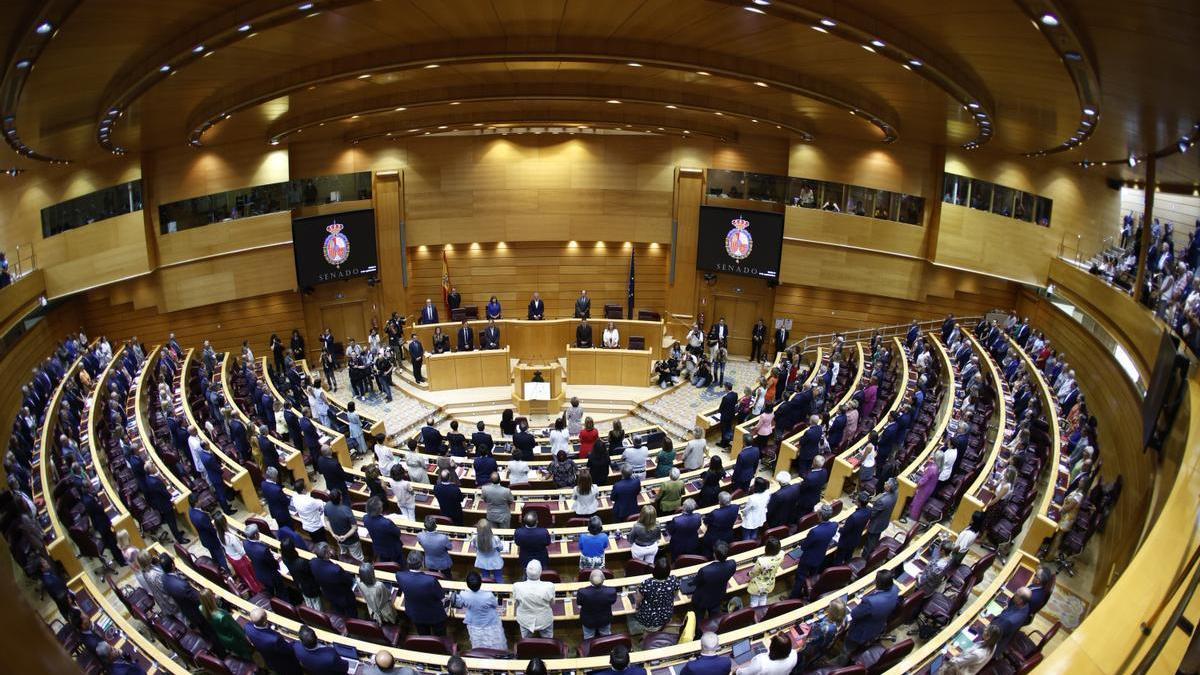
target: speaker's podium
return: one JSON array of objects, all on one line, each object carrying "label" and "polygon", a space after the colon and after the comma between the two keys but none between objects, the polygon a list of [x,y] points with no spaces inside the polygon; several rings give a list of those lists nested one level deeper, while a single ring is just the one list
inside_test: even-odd
[{"label": "speaker's podium", "polygon": [[514,405],[519,415],[541,414],[554,415],[562,408],[565,400],[562,365],[558,363],[535,365],[520,363],[513,370],[513,397]]}]

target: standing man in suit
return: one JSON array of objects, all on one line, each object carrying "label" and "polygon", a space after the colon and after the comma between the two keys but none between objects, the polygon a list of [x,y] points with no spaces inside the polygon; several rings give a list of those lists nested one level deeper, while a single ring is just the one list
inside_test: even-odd
[{"label": "standing man in suit", "polygon": [[797,501],[797,518],[801,518],[813,509],[820,500],[829,478],[829,470],[825,468],[825,456],[819,456],[814,460],[813,468],[804,475]]},{"label": "standing man in suit", "polygon": [[180,530],[177,523],[177,517],[173,507],[173,501],[165,483],[159,475],[157,467],[152,464],[147,469],[144,492],[146,500],[150,507],[158,513],[171,532],[176,542],[186,545],[189,541]]},{"label": "standing man in suit", "polygon": [[212,485],[214,492],[223,510],[227,515],[236,512],[231,504],[224,484],[221,463],[211,448],[202,445],[199,454],[202,468],[208,481]]},{"label": "standing man in suit", "polygon": [[891,522],[891,516],[897,500],[898,482],[893,478],[889,478],[884,484],[884,491],[875,497],[870,506],[871,513],[866,530],[866,535],[863,541],[863,557],[869,557],[876,547],[883,533]]},{"label": "standing man in suit", "polygon": [[377,562],[392,562],[404,567],[405,561],[401,529],[387,517],[383,515],[383,500],[378,497],[373,497],[368,500],[366,507],[366,512],[363,518],[363,525],[370,535]]},{"label": "standing man in suit", "polygon": [[197,493],[193,492],[189,494],[189,519],[198,535],[201,543],[208,551],[213,562],[228,573],[230,571],[225,557],[223,543],[209,515],[197,506],[198,498]]},{"label": "standing man in suit", "polygon": [[425,350],[416,333],[414,332],[410,341],[408,347],[414,379],[418,384],[424,382],[422,374],[423,361]]},{"label": "standing man in suit", "polygon": [[260,485],[260,490],[262,497],[268,508],[268,513],[276,521],[276,527],[295,527],[290,514],[290,500],[279,481],[279,471],[274,467],[268,467],[265,472],[263,481]]},{"label": "standing man in suit", "polygon": [[415,626],[418,635],[445,635],[447,616],[443,605],[444,591],[436,578],[423,572],[423,557],[420,552],[410,551],[408,557],[408,571],[401,572],[396,575],[397,581],[404,596],[405,610]]},{"label": "standing man in suit", "polygon": [[621,469],[621,477],[613,486],[610,497],[612,501],[612,507],[613,517],[616,522],[624,522],[630,516],[639,513],[638,496],[641,492],[641,481],[634,475],[630,466],[624,465]]},{"label": "standing man in suit", "polygon": [[244,531],[245,539],[243,545],[246,554],[250,559],[255,577],[272,596],[279,595],[286,591],[278,570],[280,564],[268,546],[259,540],[259,530],[257,525],[251,523],[246,526]]},{"label": "standing man in suit", "polygon": [[461,352],[474,350],[474,331],[464,318],[457,333],[457,351]]},{"label": "standing man in suit", "polygon": [[429,324],[434,324],[439,322],[439,317],[437,308],[434,306],[431,300],[427,298],[424,306],[421,312],[418,324],[422,325]]},{"label": "standing man in suit", "polygon": [[199,593],[187,580],[175,573],[174,559],[164,554],[160,560],[160,566],[163,572],[161,579],[163,590],[175,603],[186,622],[198,631],[212,644],[219,644],[214,629],[201,609]]},{"label": "standing man in suit", "polygon": [[532,298],[528,304],[527,318],[530,320],[544,320],[545,306],[538,292],[534,292]]},{"label": "standing man in suit", "polygon": [[788,335],[788,330],[782,325],[777,326],[774,333],[775,350],[776,354],[780,353],[786,350],[786,347]]},{"label": "standing man in suit", "polygon": [[694,513],[697,504],[694,499],[688,498],[683,501],[681,514],[666,523],[665,529],[669,537],[669,544],[672,561],[683,555],[692,554],[698,554],[700,550],[699,531],[701,523],[701,517]]},{"label": "standing man in suit", "polygon": [[708,338],[710,342],[715,342],[718,347],[728,348],[729,329],[724,317],[720,317],[717,323],[712,326],[709,333]]},{"label": "standing man in suit", "polygon": [[739,507],[732,503],[732,497],[730,493],[723,491],[718,494],[718,508],[705,515],[703,520],[707,530],[701,543],[703,552],[715,551],[719,542],[723,542],[727,545],[733,541],[733,530],[739,515]]},{"label": "standing man in suit", "polygon": [[455,287],[452,287],[446,298],[447,305],[451,312],[461,306],[461,296]]},{"label": "standing man in suit", "polygon": [[494,319],[489,319],[488,325],[481,331],[480,338],[480,348],[484,350],[494,350],[499,348],[500,337],[500,333],[499,329],[496,325]]},{"label": "standing man in suit", "polygon": [[434,495],[438,502],[441,513],[451,520],[453,524],[461,526],[464,522],[462,505],[463,495],[458,485],[452,481],[449,470],[444,470],[439,473],[439,478],[433,490]]},{"label": "standing man in suit", "polygon": [[720,446],[727,449],[731,447],[736,412],[737,396],[733,389],[733,382],[725,382],[725,392],[721,399],[718,412],[721,433]]},{"label": "standing man in suit", "polygon": [[485,423],[481,420],[476,423],[477,431],[472,433],[471,442],[476,450],[477,455],[484,449],[490,451],[494,446],[494,441],[491,435],[485,431]]},{"label": "standing man in suit", "polygon": [[523,568],[532,560],[536,560],[545,567],[549,565],[548,547],[552,540],[548,530],[540,526],[537,514],[528,510],[522,517],[523,526],[513,532],[513,542],[518,547],[519,559],[519,566]]},{"label": "standing man in suit", "polygon": [[736,563],[727,559],[728,553],[728,543],[719,540],[713,549],[714,561],[707,564],[696,573],[694,591],[692,595],[692,604],[698,621],[703,621],[706,617],[720,614],[725,603],[727,585],[737,568]]},{"label": "standing man in suit", "polygon": [[764,346],[766,335],[766,329],[764,321],[761,317],[755,324],[752,330],[752,352],[750,357],[752,362],[759,362],[765,357]]},{"label": "standing man in suit", "polygon": [[244,424],[238,417],[234,416],[229,419],[228,428],[229,435],[240,460],[245,461],[252,461],[252,456],[248,433]]},{"label": "standing man in suit", "polygon": [[591,300],[586,290],[582,290],[580,296],[576,301],[574,311],[574,318],[586,319],[590,318],[590,310]]},{"label": "standing man in suit", "polygon": [[743,448],[736,457],[731,479],[733,487],[748,493],[751,484],[758,470],[761,454],[759,447],[754,444],[752,435],[745,433]]},{"label": "standing man in suit", "polygon": [[592,328],[585,317],[577,327],[576,334],[576,348],[591,348],[593,345]]},{"label": "standing man in suit", "polygon": [[[844,643],[843,661],[850,655],[878,640],[885,628],[889,617],[900,601],[899,590],[894,583],[892,570],[884,569],[876,573],[875,590],[864,596],[851,612],[851,623],[846,635]],[[996,653],[1004,653],[998,648]]]},{"label": "standing man in suit", "polygon": [[302,675],[303,671],[292,648],[291,643],[269,627],[266,612],[260,608],[254,608],[249,615],[250,623],[243,627],[247,640],[262,657],[269,670],[280,675]]},{"label": "standing man in suit", "polygon": [[426,421],[426,425],[420,430],[421,439],[425,453],[434,455],[441,454],[443,443],[443,436],[436,426],[435,417],[429,416]]},{"label": "standing man in suit", "polygon": [[832,509],[826,504],[822,504],[817,511],[820,523],[809,530],[807,535],[801,545],[802,552],[797,564],[796,577],[790,598],[795,599],[805,599],[807,595],[807,578],[821,571],[829,545],[838,530],[837,524],[828,521],[832,516]]},{"label": "standing man in suit", "polygon": [[332,449],[328,444],[323,444],[320,451],[321,455],[316,466],[317,470],[325,479],[326,491],[330,493],[336,490],[344,495],[349,494],[347,484],[348,476],[339,461],[333,454]]},{"label": "standing man in suit", "polygon": [[292,643],[293,655],[305,672],[311,675],[346,675],[349,669],[347,663],[333,646],[326,645],[322,646],[318,642],[315,632],[311,627],[304,625],[299,629],[299,641]]},{"label": "standing man in suit", "polygon": [[528,422],[522,422],[513,436],[514,455],[518,456],[524,461],[533,461],[535,454],[535,449],[537,445],[536,438],[528,432]]},{"label": "standing man in suit", "polygon": [[1001,634],[1000,639],[996,646],[996,653],[1003,654],[1009,644],[1020,628],[1028,623],[1031,615],[1030,608],[1031,591],[1027,586],[1017,590],[1003,611],[992,620],[992,625],[999,627]]},{"label": "standing man in suit", "polygon": [[328,544],[322,542],[315,545],[314,550],[315,557],[310,562],[311,570],[323,596],[335,612],[344,617],[357,618],[356,598],[353,589],[354,577],[333,561],[331,549]]},{"label": "standing man in suit", "polygon": [[857,507],[843,522],[838,539],[838,544],[832,558],[832,564],[837,565],[845,564],[849,562],[863,539],[864,530],[872,515],[869,492],[863,491],[858,494],[856,499]]}]

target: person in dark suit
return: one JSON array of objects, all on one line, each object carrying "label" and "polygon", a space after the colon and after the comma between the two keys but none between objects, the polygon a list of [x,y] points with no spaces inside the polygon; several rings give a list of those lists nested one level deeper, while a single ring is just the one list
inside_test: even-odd
[{"label": "person in dark suit", "polygon": [[228,424],[228,430],[230,438],[239,458],[243,461],[251,461],[252,457],[248,433],[245,425],[238,417],[234,416],[230,420]]},{"label": "person in dark suit", "polygon": [[611,494],[613,519],[617,522],[625,522],[628,517],[639,512],[638,497],[641,492],[641,481],[633,475],[632,469],[628,465],[621,467],[621,477],[613,486]]},{"label": "person in dark suit", "polygon": [[586,319],[590,318],[590,312],[591,300],[586,290],[582,290],[579,298],[576,300],[574,310],[574,318]]},{"label": "person in dark suit", "polygon": [[725,317],[720,317],[717,323],[712,326],[707,337],[709,342],[718,344],[721,347],[728,348],[729,328],[725,321]]},{"label": "person in dark suit", "polygon": [[331,493],[336,490],[343,494],[349,494],[347,482],[349,477],[338,459],[333,454],[332,449],[328,444],[321,446],[321,454],[317,464],[317,471],[325,478],[326,491]]},{"label": "person in dark suit", "polygon": [[791,475],[785,471],[781,471],[776,474],[776,478],[779,488],[772,493],[768,500],[766,526],[769,528],[794,524],[797,520],[797,508],[802,483],[792,481]]},{"label": "person in dark suit", "polygon": [[551,542],[551,536],[546,528],[539,526],[537,514],[527,511],[522,518],[524,525],[513,533],[513,541],[518,548],[519,556],[518,567],[523,568],[532,560],[538,560],[543,566],[548,568],[549,564],[548,546]]},{"label": "person in dark suit", "polygon": [[1048,602],[1052,594],[1055,582],[1055,573],[1048,567],[1043,566],[1038,568],[1034,580],[1028,587],[1030,594],[1029,606],[1030,612],[1025,625],[1029,624],[1034,616],[1040,612]]},{"label": "person in dark suit", "polygon": [[838,538],[838,545],[832,557],[832,564],[837,565],[845,564],[852,559],[863,538],[864,529],[871,517],[872,513],[870,502],[870,494],[864,490],[856,496],[857,508],[843,521]]},{"label": "person in dark suit", "polygon": [[311,419],[311,411],[306,409],[303,416],[299,416],[298,422],[303,440],[303,446],[308,452],[310,462],[314,468],[316,468],[320,453],[321,442],[319,432],[315,424]]},{"label": "person in dark suit", "polygon": [[425,304],[421,312],[418,324],[422,325],[429,324],[434,324],[439,322],[439,317],[437,308],[433,304],[431,299],[426,299]]},{"label": "person in dark suit", "polygon": [[349,669],[348,664],[340,655],[334,647],[327,645],[323,646],[318,643],[316,635],[312,628],[304,624],[299,631],[299,641],[292,643],[294,657],[307,675],[346,675]]},{"label": "person in dark suit", "polygon": [[760,318],[753,327],[751,339],[752,341],[751,362],[756,362],[761,361],[765,357],[764,348],[766,333],[766,329],[764,321]]},{"label": "person in dark suit", "polygon": [[464,318],[457,332],[457,351],[461,352],[474,350],[474,331]]},{"label": "person in dark suit", "polygon": [[725,382],[725,392],[721,399],[718,410],[721,435],[719,445],[727,449],[731,446],[733,435],[733,429],[736,413],[737,395],[733,390],[732,382]]},{"label": "person in dark suit", "polygon": [[700,515],[694,513],[697,504],[694,499],[689,498],[684,500],[681,507],[683,511],[674,518],[667,522],[665,528],[669,538],[669,545],[672,562],[683,555],[698,554],[700,550],[700,539],[699,530],[702,520]]},{"label": "person in dark suit", "polygon": [[899,592],[893,581],[893,573],[889,568],[876,572],[875,590],[865,595],[851,613],[851,623],[844,641],[844,654],[848,656],[875,642],[884,631],[888,619],[900,601]]},{"label": "person in dark suit", "polygon": [[728,553],[728,544],[720,540],[713,548],[714,561],[707,564],[695,574],[695,589],[692,595],[692,605],[699,622],[708,616],[722,613],[726,595],[727,584],[737,568],[736,563],[727,559]]},{"label": "person in dark suit", "polygon": [[545,307],[544,303],[540,297],[539,293],[534,292],[532,298],[528,304],[527,319],[532,320],[543,320],[545,313]]},{"label": "person in dark suit", "polygon": [[223,543],[208,513],[197,507],[198,497],[196,493],[189,493],[189,509],[188,513],[189,519],[197,533],[201,543],[208,551],[213,562],[228,573],[230,570],[224,552]]},{"label": "person in dark suit", "polygon": [[452,481],[449,470],[443,470],[439,475],[439,479],[433,490],[434,495],[438,502],[441,513],[451,520],[453,524],[461,526],[464,522],[462,504],[463,496],[458,484]]},{"label": "person in dark suit", "polygon": [[202,464],[201,468],[213,489],[215,495],[223,510],[227,514],[233,514],[235,510],[230,502],[224,482],[221,463],[210,447],[202,446],[199,454]]},{"label": "person in dark suit", "polygon": [[814,459],[813,468],[804,475],[797,499],[797,510],[796,517],[801,518],[812,510],[820,500],[821,496],[829,478],[829,471],[825,467],[825,461],[823,455]]},{"label": "person in dark suit", "polygon": [[592,328],[586,318],[577,326],[576,333],[576,348],[591,348],[593,344]]},{"label": "person in dark suit", "polygon": [[816,415],[811,415],[809,419],[808,427],[802,432],[797,444],[798,446],[797,455],[794,461],[799,473],[808,472],[821,448],[821,441],[824,435],[824,431],[820,423],[820,418]]},{"label": "person in dark suit", "polygon": [[778,354],[786,350],[788,331],[785,327],[781,325],[775,329],[774,334],[775,352]]},{"label": "person in dark suit", "polygon": [[383,514],[383,500],[378,497],[373,497],[368,500],[366,507],[366,512],[363,518],[363,525],[370,535],[376,560],[380,562],[393,562],[398,564],[403,568],[405,562],[402,538],[402,532],[399,527]]},{"label": "person in dark suit", "polygon": [[423,572],[423,558],[421,552],[411,551],[407,559],[408,570],[397,573],[396,579],[404,598],[405,611],[414,624],[419,635],[445,635],[447,616],[443,604],[444,592],[437,579]]},{"label": "person in dark suit", "polygon": [[264,469],[274,468],[281,473],[284,470],[280,460],[278,448],[272,440],[270,436],[268,427],[265,424],[258,427],[256,438],[260,452],[263,458],[262,465]]},{"label": "person in dark suit", "polygon": [[733,530],[739,515],[739,507],[732,503],[731,494],[722,490],[718,495],[718,508],[705,515],[703,519],[706,527],[705,535],[701,543],[703,552],[715,551],[718,542],[723,542],[727,545],[733,541]]},{"label": "person in dark suit", "polygon": [[800,547],[801,555],[797,562],[796,577],[790,597],[794,599],[805,599],[807,595],[807,578],[821,570],[826,556],[829,545],[838,530],[837,524],[828,521],[832,516],[832,509],[823,503],[817,511],[820,523],[809,530]]},{"label": "person in dark suit", "polygon": [[420,431],[421,438],[425,453],[434,455],[441,454],[443,443],[443,436],[436,426],[435,417],[429,416],[426,421],[426,425]]},{"label": "person in dark suit", "polygon": [[278,570],[280,564],[269,547],[260,541],[258,526],[252,523],[245,526],[243,546],[246,554],[250,559],[255,577],[271,595],[275,596],[283,594],[287,591]]},{"label": "person in dark suit", "polygon": [[310,565],[313,576],[319,586],[321,593],[335,612],[344,617],[357,618],[357,612],[355,596],[353,589],[354,576],[342,568],[332,560],[332,553],[328,544],[322,542],[315,545],[314,550],[315,558],[311,560]]},{"label": "person in dark suit", "polygon": [[477,453],[484,449],[491,450],[494,446],[494,441],[491,435],[485,431],[485,425],[483,421],[478,421],[476,426],[477,431],[472,433],[471,442]]},{"label": "person in dark suit", "polygon": [[410,341],[408,344],[408,349],[411,361],[411,366],[414,379],[417,384],[424,382],[422,372],[423,362],[425,351],[423,346],[416,333],[413,333]]},{"label": "person in dark suit", "polygon": [[745,434],[743,447],[736,457],[731,479],[733,487],[748,492],[751,483],[758,471],[761,454],[760,448],[753,443],[753,437],[749,434]]},{"label": "person in dark suit", "polygon": [[518,456],[525,461],[530,461],[534,459],[537,442],[535,437],[528,432],[528,427],[527,423],[522,423],[513,437],[514,454]]},{"label": "person in dark suit", "polygon": [[575,598],[583,631],[583,640],[589,640],[595,636],[611,635],[612,613],[612,607],[617,598],[616,588],[604,587],[605,576],[601,570],[593,569],[589,579],[590,585],[577,591]]},{"label": "person in dark suit", "polygon": [[459,308],[461,305],[461,296],[455,287],[451,287],[451,289],[447,296],[446,300],[448,308],[452,311]]},{"label": "person in dark suit", "polygon": [[170,531],[176,542],[186,545],[190,541],[180,530],[177,523],[177,518],[174,508],[174,503],[165,483],[159,475],[156,466],[150,465],[147,469],[144,491],[145,498],[149,506],[157,512]]},{"label": "person in dark suit", "polygon": [[1000,630],[1000,639],[996,647],[996,654],[1003,654],[1013,638],[1031,618],[1030,603],[1032,594],[1027,586],[1016,591],[1003,611],[993,619],[991,625],[997,626]]},{"label": "person in dark suit", "polygon": [[174,601],[180,612],[189,625],[198,631],[213,644],[217,644],[217,638],[214,629],[202,611],[199,593],[182,577],[175,573],[174,561],[171,557],[164,554],[159,561],[163,574],[161,579],[164,592]]},{"label": "person in dark suit", "polygon": [[941,335],[943,342],[949,342],[949,339],[955,325],[955,320],[953,314],[948,314],[942,325],[941,331]]},{"label": "person in dark suit", "polygon": [[498,349],[500,345],[500,332],[498,327],[495,323],[494,319],[490,319],[487,328],[486,326],[480,334],[480,348],[484,350],[491,350]]},{"label": "person in dark suit", "polygon": [[720,653],[720,638],[716,633],[707,632],[702,634],[700,639],[701,649],[700,655],[692,658],[684,665],[679,675],[729,675],[733,670],[734,663],[730,656]]},{"label": "person in dark suit", "polygon": [[884,484],[882,492],[874,498],[871,504],[871,515],[867,525],[866,532],[863,542],[863,557],[869,557],[876,547],[883,533],[891,522],[891,516],[894,510],[898,495],[897,491],[898,483],[894,478],[889,478]]},{"label": "person in dark suit", "polygon": [[270,671],[279,675],[302,675],[303,671],[292,648],[292,643],[269,627],[266,612],[260,608],[255,608],[249,613],[249,623],[243,627],[247,640],[262,657],[266,666]]},{"label": "person in dark suit", "polygon": [[263,500],[267,504],[268,512],[275,521],[277,527],[294,527],[294,523],[291,517],[289,509],[290,505],[290,499],[284,491],[283,487],[279,482],[279,471],[273,467],[266,469],[263,482],[259,485]]}]

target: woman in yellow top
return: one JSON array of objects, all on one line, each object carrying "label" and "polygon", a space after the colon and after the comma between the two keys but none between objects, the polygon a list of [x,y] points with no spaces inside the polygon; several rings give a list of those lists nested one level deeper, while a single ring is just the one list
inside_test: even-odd
[{"label": "woman in yellow top", "polygon": [[774,589],[777,573],[783,558],[780,540],[775,537],[769,537],[765,545],[765,554],[757,559],[751,571],[748,589],[750,596],[750,606],[754,607],[766,605],[768,594]]}]

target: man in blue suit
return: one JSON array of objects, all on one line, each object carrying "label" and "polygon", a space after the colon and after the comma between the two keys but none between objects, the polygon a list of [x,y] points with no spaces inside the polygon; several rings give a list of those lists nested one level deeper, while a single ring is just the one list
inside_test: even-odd
[{"label": "man in blue suit", "polygon": [[809,425],[801,435],[798,444],[798,449],[795,464],[799,473],[807,472],[812,465],[815,457],[820,453],[820,442],[823,436],[824,432],[820,424],[820,418],[813,414],[809,419]]},{"label": "man in blue suit", "polygon": [[279,565],[277,560],[268,546],[260,541],[258,526],[252,523],[246,526],[244,531],[245,539],[243,545],[247,556],[251,561],[254,574],[257,579],[271,595],[280,595],[286,591],[278,570]]},{"label": "man in blue suit", "polygon": [[1009,644],[1020,628],[1028,623],[1031,615],[1030,606],[1031,590],[1026,587],[1018,589],[1002,612],[993,619],[991,625],[997,626],[1000,630],[1000,639],[996,646],[996,654],[1003,654]]},{"label": "man in blue suit", "polygon": [[814,459],[813,468],[803,476],[803,480],[798,491],[796,511],[796,519],[802,518],[813,509],[820,500],[829,478],[829,472],[825,467],[825,460],[822,455]]},{"label": "man in blue suit", "polygon": [[262,657],[269,670],[280,675],[302,675],[303,671],[297,659],[291,643],[274,630],[269,627],[266,612],[260,608],[255,608],[249,615],[250,623],[244,626],[244,632],[248,641]]},{"label": "man in blue suit", "polygon": [[737,400],[737,396],[733,389],[732,382],[725,382],[725,392],[721,399],[718,411],[721,434],[719,445],[727,449],[729,448],[732,442],[733,434],[733,428],[735,420]]},{"label": "man in blue suit", "polygon": [[810,530],[801,545],[801,555],[798,559],[795,582],[790,597],[794,599],[805,599],[807,595],[807,578],[813,574],[818,573],[822,569],[829,545],[838,529],[837,524],[828,521],[832,516],[832,509],[826,504],[822,504],[817,511],[820,522]]},{"label": "man in blue suit", "polygon": [[723,491],[718,494],[718,508],[705,515],[703,519],[707,529],[702,542],[702,549],[706,552],[715,551],[718,542],[724,542],[727,546],[733,541],[733,529],[739,515],[739,507],[733,504],[730,493]]},{"label": "man in blue suit", "polygon": [[443,437],[440,431],[436,427],[434,418],[431,416],[426,419],[426,425],[421,428],[420,432],[422,443],[425,453],[435,455],[440,454],[443,446]]},{"label": "man in blue suit", "polygon": [[161,578],[164,592],[174,601],[186,621],[214,645],[219,644],[214,630],[201,609],[199,593],[183,578],[175,573],[174,560],[167,555],[163,555],[160,560],[160,564],[163,574]]},{"label": "man in blue suit", "polygon": [[333,454],[332,448],[326,444],[321,446],[320,453],[316,466],[317,471],[325,478],[326,491],[330,493],[337,491],[344,495],[349,495],[347,481],[349,477],[339,461]]},{"label": "man in blue suit", "polygon": [[423,572],[423,555],[416,551],[411,551],[408,557],[408,571],[399,572],[396,576],[398,584],[404,597],[404,610],[414,624],[419,635],[445,635],[447,617],[443,603],[444,592],[437,579]]},{"label": "man in blue suit", "polygon": [[838,545],[832,557],[832,564],[841,565],[850,561],[862,541],[864,530],[873,513],[870,504],[870,493],[863,491],[856,496],[857,508],[843,522],[838,539]]},{"label": "man in blue suit", "polygon": [[627,465],[621,468],[621,478],[612,486],[611,497],[613,504],[613,517],[616,522],[624,522],[630,516],[639,512],[638,497],[641,491],[641,483],[639,479],[633,476],[632,469]]},{"label": "man in blue suit", "polygon": [[767,519],[766,524],[768,528],[794,524],[798,520],[797,513],[797,507],[801,489],[801,483],[792,481],[791,475],[785,471],[781,471],[776,474],[776,480],[779,486],[769,497],[767,508]]},{"label": "man in blue suit", "polygon": [[440,473],[438,481],[433,490],[434,495],[437,500],[441,513],[451,520],[454,525],[462,525],[464,521],[462,505],[463,495],[458,485],[452,481],[449,470],[444,470]]},{"label": "man in blue suit", "polygon": [[262,497],[268,508],[268,512],[275,521],[277,527],[289,526],[294,528],[294,523],[289,512],[290,500],[279,481],[279,472],[274,466],[266,469],[263,482],[259,485]]},{"label": "man in blue suit", "polygon": [[300,627],[299,636],[299,641],[291,644],[295,658],[308,675],[346,675],[348,671],[348,664],[340,655],[334,647],[327,645],[323,646],[319,645],[315,632],[308,625]]},{"label": "man in blue suit", "polygon": [[494,446],[494,440],[492,436],[485,431],[485,425],[483,421],[478,421],[476,426],[477,431],[472,433],[471,442],[478,453],[483,447],[488,450],[492,450]]},{"label": "man in blue suit", "polygon": [[368,500],[366,507],[366,513],[363,518],[363,524],[370,535],[377,561],[398,563],[403,569],[405,563],[401,530],[392,521],[382,514],[383,506],[382,498],[373,497]]},{"label": "man in blue suit", "polygon": [[727,584],[737,569],[736,563],[727,559],[728,553],[728,543],[719,540],[713,548],[714,561],[707,564],[695,574],[695,589],[692,595],[692,605],[699,622],[708,616],[722,614],[726,593]]},{"label": "man in blue suit", "polygon": [[830,448],[836,452],[841,446],[845,430],[846,422],[845,405],[840,405],[836,408],[836,412],[829,422],[828,429],[826,434]]},{"label": "man in blue suit", "polygon": [[748,492],[751,483],[757,473],[761,454],[760,448],[753,443],[753,435],[745,434],[741,451],[737,455],[731,477],[733,487]]},{"label": "man in blue suit", "polygon": [[699,530],[701,523],[701,517],[694,513],[697,504],[693,499],[689,498],[682,503],[682,513],[671,520],[665,525],[669,540],[670,554],[673,561],[683,555],[698,554],[700,550],[699,537]]},{"label": "man in blue suit", "polygon": [[474,331],[464,318],[457,333],[457,351],[461,352],[474,350]]},{"label": "man in blue suit", "polygon": [[321,441],[319,432],[311,418],[311,410],[305,409],[302,416],[298,417],[298,423],[303,442],[303,447],[307,450],[310,462],[315,470],[316,469],[320,454]]},{"label": "man in blue suit", "polygon": [[851,624],[844,642],[844,656],[855,653],[877,641],[885,629],[888,619],[899,603],[899,590],[894,583],[891,569],[883,569],[876,573],[875,590],[865,595],[851,613]]},{"label": "man in blue suit", "polygon": [[914,319],[911,324],[906,335],[905,343],[907,348],[911,349],[920,333],[917,321]]},{"label": "man in blue suit", "polygon": [[323,542],[314,546],[314,552],[317,557],[311,561],[310,566],[314,577],[324,597],[338,614],[346,617],[357,618],[357,612],[355,596],[353,589],[354,577],[331,560],[331,551],[329,546]]},{"label": "man in blue suit", "polygon": [[523,568],[532,560],[537,560],[547,569],[550,563],[548,548],[551,542],[551,537],[547,529],[539,526],[537,514],[532,512],[526,512],[523,517],[523,526],[514,532],[513,540],[518,548],[519,556],[519,567]]},{"label": "man in blue suit", "polygon": [[196,493],[192,491],[189,495],[189,518],[200,539],[201,544],[208,550],[213,562],[228,573],[230,570],[224,552],[223,544],[209,515],[204,511],[197,507],[198,498]]},{"label": "man in blue suit", "polygon": [[221,462],[209,446],[202,445],[199,455],[202,464],[201,468],[213,489],[215,495],[223,511],[227,514],[233,514],[235,510],[230,502],[228,494],[224,483]]},{"label": "man in blue suit", "polygon": [[177,518],[174,508],[174,503],[165,483],[160,476],[156,467],[153,463],[147,469],[144,491],[147,502],[160,516],[171,532],[176,542],[186,545],[189,541],[180,530],[177,523]]},{"label": "man in blue suit", "polygon": [[279,449],[272,440],[270,436],[268,427],[264,424],[257,427],[257,441],[262,457],[262,465],[265,469],[276,468],[278,472],[283,470],[279,454]]},{"label": "man in blue suit", "polygon": [[688,661],[681,671],[681,675],[728,675],[732,672],[733,662],[729,656],[720,654],[720,639],[716,633],[706,632],[701,635],[701,652],[699,656]]},{"label": "man in blue suit", "polygon": [[423,345],[418,337],[416,333],[414,333],[408,345],[408,349],[410,357],[412,370],[415,382],[419,384],[425,382],[422,373],[423,359],[425,352]]},{"label": "man in blue suit", "polygon": [[1040,612],[1048,602],[1053,591],[1055,580],[1054,572],[1047,567],[1039,567],[1035,576],[1033,583],[1028,586],[1030,593],[1029,605],[1030,613],[1025,625],[1029,624],[1034,616]]},{"label": "man in blue suit", "polygon": [[252,461],[252,456],[248,433],[245,424],[237,417],[235,416],[230,419],[228,426],[231,441],[239,457],[243,461]]},{"label": "man in blue suit", "polygon": [[422,310],[418,322],[419,325],[434,324],[439,322],[439,317],[437,308],[434,306],[431,299],[426,298],[425,305]]}]

